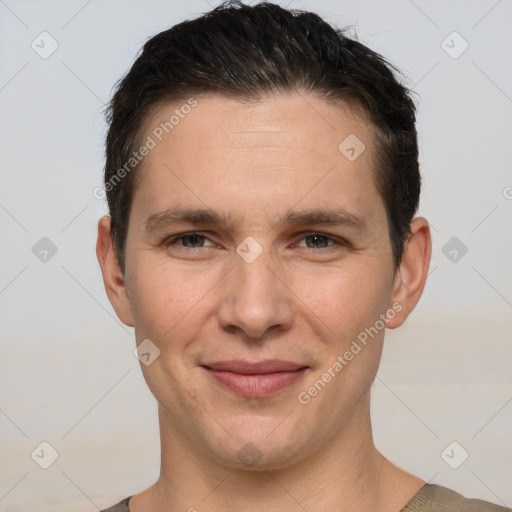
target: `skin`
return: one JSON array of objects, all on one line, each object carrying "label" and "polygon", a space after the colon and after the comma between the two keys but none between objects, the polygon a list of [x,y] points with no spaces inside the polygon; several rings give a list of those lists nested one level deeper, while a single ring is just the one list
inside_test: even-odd
[{"label": "skin", "polygon": [[[249,103],[214,95],[197,96],[198,105],[145,157],[131,208],[126,248],[126,271],[123,276],[110,239],[110,216],[99,219],[97,252],[108,297],[121,321],[135,328],[137,344],[149,338],[161,352],[149,366],[141,365],[145,380],[158,402],[162,452],[161,474],[157,483],[130,499],[131,512],[180,510],[219,511],[313,511],[337,510],[398,512],[425,483],[392,464],[377,451],[372,438],[370,415],[370,389],[379,365],[385,329],[381,329],[306,405],[298,402],[298,393],[306,391],[349,349],[353,340],[396,304],[402,309],[386,320],[387,329],[400,326],[419,301],[425,282],[432,248],[427,220],[415,217],[399,270],[394,269],[385,208],[374,184],[374,136],[371,124],[344,103],[333,105],[318,97],[302,93],[273,94]],[[309,367],[301,380],[266,398],[245,398],[221,387],[200,365],[208,362],[235,359],[247,360],[284,359]],[[149,232],[144,225],[150,216],[176,206],[211,208],[227,216],[226,224],[162,224]],[[309,224],[289,225],[277,223],[287,212],[320,208],[342,208],[363,221],[365,226]],[[367,147],[355,161],[349,161],[338,149],[339,143],[354,133]],[[157,110],[148,121],[144,140],[159,123],[168,119],[179,105],[170,103]],[[249,264],[235,250],[250,235],[263,251]],[[260,456],[256,464],[248,466],[237,455],[250,442]],[[173,236],[192,232],[206,237],[171,240]]]}]

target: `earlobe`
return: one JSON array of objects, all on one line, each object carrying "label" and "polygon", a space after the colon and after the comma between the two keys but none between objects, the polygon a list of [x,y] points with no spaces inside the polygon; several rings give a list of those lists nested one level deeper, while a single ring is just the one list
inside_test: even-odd
[{"label": "earlobe", "polygon": [[129,299],[122,271],[120,266],[112,243],[110,226],[111,220],[110,215],[105,215],[98,221],[98,231],[96,249],[97,258],[101,268],[105,289],[110,302],[120,320],[125,324],[132,327],[134,326]]},{"label": "earlobe", "polygon": [[427,220],[421,217],[417,217],[411,222],[410,235],[405,244],[403,256],[399,268],[396,273],[394,287],[392,295],[391,304],[401,304],[401,311],[386,323],[387,328],[395,328],[401,325],[412,311],[418,302],[422,294],[428,273],[431,254],[431,237],[430,230]]}]

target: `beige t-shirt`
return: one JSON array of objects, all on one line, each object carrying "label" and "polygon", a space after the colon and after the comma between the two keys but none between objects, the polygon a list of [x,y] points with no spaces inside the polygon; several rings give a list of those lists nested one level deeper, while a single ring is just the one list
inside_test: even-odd
[{"label": "beige t-shirt", "polygon": [[[512,509],[476,499],[467,499],[460,494],[448,488],[434,484],[425,484],[418,492],[400,512],[512,512]],[[132,496],[130,496],[112,507],[100,512],[129,512],[129,508],[128,503]]]}]

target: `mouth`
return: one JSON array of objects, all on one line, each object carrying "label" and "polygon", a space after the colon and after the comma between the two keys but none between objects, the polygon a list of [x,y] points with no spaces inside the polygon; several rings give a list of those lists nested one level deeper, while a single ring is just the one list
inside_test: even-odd
[{"label": "mouth", "polygon": [[239,360],[223,361],[202,365],[209,375],[220,385],[241,396],[252,398],[261,398],[273,395],[287,387],[301,380],[309,367],[288,361],[276,360],[266,360],[253,363]]}]

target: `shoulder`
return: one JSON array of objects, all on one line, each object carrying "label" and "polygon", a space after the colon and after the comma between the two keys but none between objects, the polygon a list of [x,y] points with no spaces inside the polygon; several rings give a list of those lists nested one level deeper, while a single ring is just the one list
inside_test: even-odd
[{"label": "shoulder", "polygon": [[[439,485],[433,484],[425,484],[405,507],[401,512],[512,512],[512,509],[494,504],[489,502],[477,499],[468,499],[455,491]],[[129,508],[128,503],[132,496],[126,498],[117,504],[100,512],[129,512]]]},{"label": "shoulder", "polygon": [[129,512],[129,508],[128,503],[132,496],[131,496],[124,499],[117,504],[107,509],[100,511],[101,512]]},{"label": "shoulder", "polygon": [[451,489],[435,484],[425,484],[420,490],[412,499],[401,512],[511,512],[512,509],[494,504],[489,502],[477,499],[469,499]]}]

